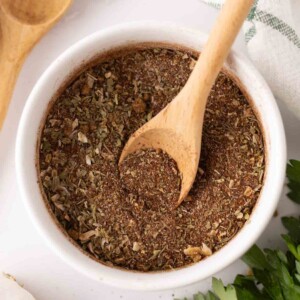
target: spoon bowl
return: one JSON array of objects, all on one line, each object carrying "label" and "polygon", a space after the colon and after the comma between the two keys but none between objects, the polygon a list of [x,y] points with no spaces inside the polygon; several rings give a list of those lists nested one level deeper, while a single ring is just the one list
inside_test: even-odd
[{"label": "spoon bowl", "polygon": [[[152,127],[150,128],[141,128],[141,130],[137,130],[130,138],[125,147],[120,158],[120,164],[124,160],[126,156],[140,149],[144,149],[151,148],[164,150],[172,158],[177,162],[177,165],[181,175],[181,190],[177,204],[177,206],[181,203],[181,199],[184,199],[187,195],[191,186],[193,184],[198,167],[197,155],[198,147],[197,143],[190,143],[181,135],[172,128],[156,127]],[[156,121],[155,117],[151,123],[151,126]],[[192,165],[195,169],[191,168]],[[180,145],[177,148],[176,145]]]},{"label": "spoon bowl", "polygon": [[71,1],[59,0],[50,0],[52,1],[44,0],[29,0],[31,1],[17,0],[12,1],[10,0],[1,0],[0,5],[5,13],[11,16],[21,23],[31,25],[37,25],[50,22],[62,15],[69,5]]}]

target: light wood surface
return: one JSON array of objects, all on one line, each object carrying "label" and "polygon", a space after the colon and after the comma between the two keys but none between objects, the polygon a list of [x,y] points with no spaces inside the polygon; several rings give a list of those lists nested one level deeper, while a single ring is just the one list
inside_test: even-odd
[{"label": "light wood surface", "polygon": [[125,157],[129,154],[141,149],[148,148],[161,149],[168,153],[177,163],[180,172],[182,176],[182,183],[180,196],[178,202],[178,206],[187,195],[194,181],[197,172],[201,149],[201,145],[203,121],[204,114],[208,96],[235,39],[250,9],[253,4],[254,0],[227,0],[210,34],[208,41],[197,62],[186,84],[179,94],[173,99],[171,103],[152,119],[133,134],[129,139],[122,152],[119,163],[120,165]]},{"label": "light wood surface", "polygon": [[0,76],[1,80],[0,89],[0,130],[1,130],[17,78],[18,74],[27,55],[36,43],[55,23],[64,13],[73,0],[0,0]]}]

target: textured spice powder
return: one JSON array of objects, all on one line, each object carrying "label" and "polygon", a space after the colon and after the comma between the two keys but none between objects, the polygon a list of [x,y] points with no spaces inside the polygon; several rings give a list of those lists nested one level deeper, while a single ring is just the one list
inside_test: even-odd
[{"label": "textured spice powder", "polygon": [[164,207],[166,209],[175,209],[178,202],[181,186],[181,175],[178,169],[177,164],[168,154],[159,149],[145,149],[134,152],[126,157],[120,167],[120,177],[123,183],[125,189],[136,194],[145,201],[145,207],[160,210]]},{"label": "textured spice powder", "polygon": [[[170,210],[164,201],[166,194],[171,193],[168,199],[172,199],[180,192],[176,163],[159,151],[143,151],[139,154],[145,159],[126,165],[129,172],[137,172],[146,179],[148,172],[152,172],[158,180],[152,190],[146,180],[134,185],[131,176],[120,176],[118,165],[119,157],[126,142],[131,134],[154,116],[176,96],[186,81],[195,63],[195,57],[187,51],[148,47],[147,49],[132,49],[128,51],[112,53],[110,57],[84,72],[64,90],[48,112],[41,134],[38,155],[38,163],[40,183],[51,212],[62,230],[82,249],[93,258],[112,266],[141,271],[164,270],[185,266],[209,256],[229,242],[243,226],[249,217],[261,190],[264,174],[264,143],[258,120],[238,85],[225,72],[220,74],[211,92],[205,115],[201,156],[198,173],[190,194],[176,210]],[[166,170],[170,170],[166,186],[159,181]],[[151,164],[163,169],[150,168]]]}]

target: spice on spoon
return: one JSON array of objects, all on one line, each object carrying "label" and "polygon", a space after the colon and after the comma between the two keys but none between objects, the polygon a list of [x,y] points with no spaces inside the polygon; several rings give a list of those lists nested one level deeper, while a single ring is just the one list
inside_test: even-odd
[{"label": "spice on spoon", "polygon": [[174,209],[176,206],[180,192],[181,184],[181,177],[176,162],[161,150],[149,149],[141,150],[128,155],[120,166],[120,177],[124,184],[125,188],[143,198],[146,206],[152,209],[158,209],[161,207],[165,207],[168,209]]}]

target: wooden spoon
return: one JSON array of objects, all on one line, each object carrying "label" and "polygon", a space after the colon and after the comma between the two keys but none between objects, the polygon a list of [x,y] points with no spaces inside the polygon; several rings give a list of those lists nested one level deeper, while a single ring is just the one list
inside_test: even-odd
[{"label": "wooden spoon", "polygon": [[252,0],[227,0],[210,34],[208,41],[195,66],[193,71],[184,87],[168,106],[165,107],[161,112],[135,132],[129,139],[120,157],[119,163],[120,165],[126,156],[140,149],[150,148],[161,149],[167,153],[175,160],[182,175],[182,180],[181,191],[178,202],[178,206],[187,195],[194,181],[198,169],[201,147],[203,120],[207,100],[211,89],[237,35],[254,1]]},{"label": "wooden spoon", "polygon": [[70,5],[72,0],[0,0],[0,72],[1,76],[0,95],[0,130],[1,130],[19,71],[28,53],[37,42],[56,22],[64,13]]}]

